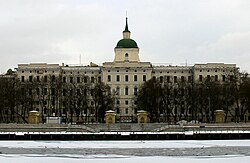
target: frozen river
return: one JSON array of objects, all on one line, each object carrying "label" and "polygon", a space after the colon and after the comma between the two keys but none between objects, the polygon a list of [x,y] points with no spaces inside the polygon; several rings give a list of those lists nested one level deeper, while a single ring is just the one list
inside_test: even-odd
[{"label": "frozen river", "polygon": [[186,163],[211,162],[215,163],[223,161],[227,161],[227,163],[238,161],[245,163],[249,162],[250,158],[250,140],[223,140],[201,141],[192,141],[186,140],[184,141],[0,141],[0,161],[5,163],[23,163],[21,162],[43,163],[47,161],[57,163],[76,163],[80,162],[89,163],[109,163],[118,162],[135,163],[140,162],[147,163],[155,161],[159,163],[164,162],[177,163]]}]

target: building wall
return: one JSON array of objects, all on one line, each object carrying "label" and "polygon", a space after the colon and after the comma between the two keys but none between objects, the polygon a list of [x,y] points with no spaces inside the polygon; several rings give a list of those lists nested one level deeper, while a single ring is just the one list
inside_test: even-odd
[{"label": "building wall", "polygon": [[[118,116],[122,117],[121,121],[132,121],[131,117],[135,115],[135,107],[136,103],[135,98],[136,90],[138,91],[141,85],[146,81],[152,78],[158,78],[162,81],[166,81],[170,83],[176,83],[179,81],[200,82],[210,78],[210,80],[219,81],[224,81],[226,76],[234,74],[238,69],[235,64],[214,63],[200,64],[196,64],[192,66],[155,66],[148,62],[140,62],[139,53],[139,48],[135,47],[127,48],[117,47],[115,49],[115,56],[113,62],[104,62],[102,66],[99,66],[92,63],[88,66],[74,65],[76,66],[53,64],[40,63],[23,64],[19,64],[17,70],[17,75],[21,82],[28,81],[36,81],[43,80],[45,78],[57,77],[65,83],[76,83],[76,87],[83,83],[93,83],[99,81],[101,81],[107,84],[111,87],[111,91],[116,94],[115,111]],[[130,32],[126,31],[124,33],[123,31],[124,39],[130,39]],[[64,101],[59,101],[57,104],[59,109],[66,109],[61,103]]]},{"label": "building wall", "polygon": [[[152,66],[152,64],[148,62],[133,62],[126,61],[122,62],[106,62],[101,66],[94,67],[88,66],[73,66],[53,64],[18,64],[17,75],[20,80],[24,79],[25,81],[29,81],[32,75],[32,82],[40,82],[36,79],[39,75],[39,80],[43,80],[46,75],[50,81],[52,76],[59,77],[62,83],[75,83],[76,87],[82,84],[90,83],[94,83],[101,80],[103,82],[107,84],[111,87],[111,91],[116,94],[115,105],[114,109],[119,118],[121,117],[120,121],[129,122],[133,120],[132,117],[136,115],[135,105],[136,107],[135,95],[137,90],[138,92],[141,85],[146,81],[152,78],[157,78],[165,82],[173,83],[173,84],[183,80],[191,82],[201,82],[200,76],[202,76],[202,80],[206,80],[209,74],[211,80],[215,80],[215,75],[217,80],[223,82],[223,76],[232,75],[237,68],[235,64],[214,63],[202,64],[196,64],[193,66]],[[68,109],[62,104],[64,101],[56,102],[55,107],[61,110],[63,117],[68,113],[64,111]],[[42,107],[38,104],[41,99],[37,99],[37,104],[33,110],[38,110]],[[45,115],[54,115],[52,110],[48,110]],[[94,116],[89,113],[81,113],[87,116]],[[48,80],[47,90],[51,88]],[[91,97],[89,105],[91,106]]]}]

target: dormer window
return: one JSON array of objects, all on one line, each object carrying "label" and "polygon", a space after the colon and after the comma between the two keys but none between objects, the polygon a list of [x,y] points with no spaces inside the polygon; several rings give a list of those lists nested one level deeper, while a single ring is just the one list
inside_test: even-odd
[{"label": "dormer window", "polygon": [[125,61],[128,61],[128,53],[126,53],[125,56]]}]

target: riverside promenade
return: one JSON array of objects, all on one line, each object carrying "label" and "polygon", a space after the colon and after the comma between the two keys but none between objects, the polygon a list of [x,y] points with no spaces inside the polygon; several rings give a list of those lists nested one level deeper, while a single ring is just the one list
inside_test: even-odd
[{"label": "riverside promenade", "polygon": [[171,125],[164,123],[146,123],[142,124],[132,123],[118,123],[114,124],[84,124],[80,125],[64,124],[0,124],[0,140],[210,140],[233,139],[250,139],[250,123],[233,123],[197,124],[175,125]]}]

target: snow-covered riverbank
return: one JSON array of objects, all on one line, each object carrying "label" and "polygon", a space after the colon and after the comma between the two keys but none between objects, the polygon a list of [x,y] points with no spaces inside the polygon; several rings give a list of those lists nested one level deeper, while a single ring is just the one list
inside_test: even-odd
[{"label": "snow-covered riverbank", "polygon": [[168,161],[181,163],[185,161],[185,163],[202,161],[207,162],[212,160],[215,163],[223,161],[227,161],[229,163],[237,161],[243,162],[243,163],[250,159],[250,140],[228,140],[192,141],[187,140],[183,141],[0,141],[0,162],[32,162],[37,163],[49,161],[52,161],[56,163],[71,162],[75,163],[84,161],[85,162],[101,163],[112,162],[127,162],[131,163],[138,162],[143,162],[145,163],[155,161],[160,162],[164,162]]}]

